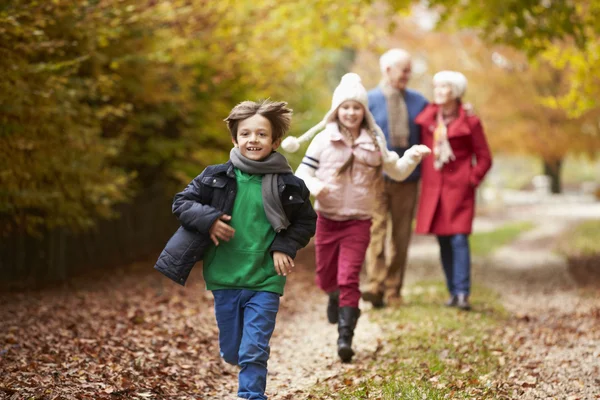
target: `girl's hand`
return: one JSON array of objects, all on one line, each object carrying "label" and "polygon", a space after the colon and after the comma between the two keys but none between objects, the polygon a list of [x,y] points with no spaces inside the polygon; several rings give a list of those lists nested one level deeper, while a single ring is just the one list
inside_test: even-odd
[{"label": "girl's hand", "polygon": [[231,221],[231,216],[223,214],[214,222],[209,231],[209,235],[215,246],[219,246],[219,239],[223,240],[228,242],[234,236],[235,230],[225,222]]},{"label": "girl's hand", "polygon": [[287,274],[292,272],[295,265],[292,258],[288,255],[282,252],[274,251],[273,254],[274,265],[278,275],[282,276],[286,276]]},{"label": "girl's hand", "polygon": [[410,157],[414,160],[419,162],[422,158],[431,154],[431,149],[425,145],[419,144],[420,145],[415,145],[411,147],[410,151],[411,151]]}]

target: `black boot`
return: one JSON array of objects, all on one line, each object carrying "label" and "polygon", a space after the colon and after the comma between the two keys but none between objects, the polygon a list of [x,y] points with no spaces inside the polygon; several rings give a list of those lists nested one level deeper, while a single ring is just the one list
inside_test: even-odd
[{"label": "black boot", "polygon": [[328,293],[329,300],[327,307],[327,318],[330,324],[334,324],[338,323],[339,305],[339,291]]},{"label": "black boot", "polygon": [[338,342],[338,354],[342,362],[350,362],[354,354],[352,347],[352,341],[357,321],[360,315],[360,309],[353,307],[340,307],[339,312],[338,331],[339,335]]}]

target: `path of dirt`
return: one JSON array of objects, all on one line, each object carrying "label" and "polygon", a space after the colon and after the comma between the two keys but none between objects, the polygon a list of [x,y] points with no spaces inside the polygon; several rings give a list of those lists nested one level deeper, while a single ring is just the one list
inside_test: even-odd
[{"label": "path of dirt", "polygon": [[[153,271],[138,278],[112,274],[112,280],[101,281],[91,289],[77,286],[63,290],[0,298],[4,304],[0,314],[0,369],[6,368],[0,377],[0,398],[9,398],[14,388],[34,394],[34,386],[51,385],[57,394],[81,392],[76,377],[101,386],[106,399],[118,388],[137,393],[161,390],[167,393],[207,393],[202,399],[235,399],[237,369],[219,360],[211,294],[205,292],[197,270],[186,289],[171,284]],[[518,399],[600,399],[600,293],[597,288],[582,290],[569,276],[565,260],[550,251],[555,237],[575,221],[584,218],[600,218],[600,204],[550,205],[507,209],[475,220],[475,231],[491,230],[512,220],[532,220],[536,227],[485,260],[474,259],[473,284],[491,287],[501,294],[503,303],[512,316],[503,334],[511,354],[506,354],[506,384]],[[359,321],[354,342],[357,354],[353,364],[340,364],[336,354],[336,326],[328,324],[325,317],[326,297],[314,285],[314,249],[310,246],[299,253],[296,271],[289,278],[271,345],[267,393],[272,400],[306,399],[313,385],[354,369],[361,372],[384,342],[383,329],[369,319],[369,305],[360,303],[363,313]],[[410,250],[406,294],[410,294],[412,283],[423,279],[443,279],[435,240],[430,237],[414,237]],[[107,364],[113,366],[109,376],[103,369]],[[123,380],[125,371],[135,386]],[[51,376],[41,372],[57,369]],[[31,383],[33,378],[41,380],[39,385]],[[175,398],[196,398],[183,394]],[[73,371],[85,374],[79,378]]]},{"label": "path of dirt", "polygon": [[[507,356],[505,384],[510,387],[515,399],[560,399],[577,400],[600,398],[600,291],[598,287],[581,288],[572,278],[568,271],[567,261],[553,250],[556,245],[557,237],[579,220],[590,219],[600,219],[600,205],[596,203],[586,204],[546,204],[503,210],[501,222],[490,217],[477,220],[480,230],[493,229],[496,221],[502,224],[512,221],[530,221],[535,224],[533,229],[522,234],[512,243],[499,249],[490,257],[485,260],[474,260],[475,268],[472,278],[475,284],[482,284],[495,290],[500,294],[503,304],[512,316],[511,322],[504,332],[506,345],[512,351]],[[431,261],[437,246],[432,238],[420,238],[412,249],[413,261]]]},{"label": "path of dirt", "polygon": [[[531,335],[519,335],[522,346],[513,346],[515,354],[508,359],[510,373],[506,381],[514,388],[515,398],[593,399],[600,395],[600,338],[598,329],[584,329],[600,322],[600,305],[598,293],[581,292],[569,276],[565,260],[550,250],[554,238],[578,220],[588,218],[600,218],[600,206],[596,204],[578,204],[574,214],[572,205],[549,205],[505,209],[501,214],[478,218],[474,224],[477,231],[491,230],[513,220],[531,220],[536,227],[525,233],[513,243],[498,250],[484,268],[474,270],[474,283],[488,286],[501,293],[504,305],[514,318],[519,329],[527,330]],[[349,365],[340,364],[335,353],[336,327],[326,323],[325,311],[326,297],[313,285],[312,252],[308,248],[302,255],[303,271],[290,278],[272,345],[268,391],[272,399],[305,398],[307,391],[313,384],[352,368],[359,368],[362,359],[367,359],[376,351],[382,338],[382,329],[369,321],[368,305],[360,304],[365,311],[359,322],[355,339],[357,354],[356,362]],[[444,279],[437,262],[438,247],[432,237],[415,237],[411,247],[407,277],[408,294],[411,284],[419,280],[433,278]]]},{"label": "path of dirt", "polygon": [[[325,381],[350,369],[359,368],[377,349],[383,334],[380,327],[369,320],[368,312],[361,315],[354,339],[354,348],[357,353],[352,364],[340,364],[336,351],[337,325],[328,324],[325,314],[327,298],[314,284],[314,247],[310,246],[298,255],[296,271],[288,279],[271,345],[271,356],[269,362],[269,375],[267,389],[267,394],[272,400],[305,399],[309,389],[318,382]],[[223,380],[223,391],[219,394],[224,399],[236,390],[236,382],[229,377]],[[236,367],[230,367],[231,373],[237,373]],[[363,304],[362,309],[369,308]]]}]

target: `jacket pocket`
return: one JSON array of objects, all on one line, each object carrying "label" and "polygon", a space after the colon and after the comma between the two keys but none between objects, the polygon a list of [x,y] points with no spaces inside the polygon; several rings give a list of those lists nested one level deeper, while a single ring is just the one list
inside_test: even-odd
[{"label": "jacket pocket", "polygon": [[207,244],[207,239],[198,233],[187,230],[181,226],[167,243],[167,244],[164,250],[171,258],[171,262],[175,265],[192,264],[201,259],[203,255],[203,251]]},{"label": "jacket pocket", "polygon": [[226,186],[228,179],[223,177],[217,176],[207,176],[202,178],[202,184],[213,188],[223,188]]},{"label": "jacket pocket", "polygon": [[283,208],[288,220],[292,221],[296,218],[297,214],[302,208],[305,202],[300,193],[296,191],[290,190],[286,190],[281,196],[281,200]]},{"label": "jacket pocket", "polygon": [[154,267],[157,270],[170,279],[177,283],[181,285],[185,285],[190,272],[194,265],[194,263],[182,264],[176,264],[172,256],[164,250],[163,250],[158,259]]}]

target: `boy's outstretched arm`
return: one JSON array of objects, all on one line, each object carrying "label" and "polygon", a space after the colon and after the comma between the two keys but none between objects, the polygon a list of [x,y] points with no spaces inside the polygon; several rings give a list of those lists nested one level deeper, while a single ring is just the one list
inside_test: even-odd
[{"label": "boy's outstretched arm", "polygon": [[211,228],[223,213],[219,210],[207,204],[202,204],[203,192],[203,187],[201,183],[203,177],[205,176],[206,170],[197,177],[192,180],[183,191],[175,195],[172,207],[172,211],[184,228],[190,230],[195,231],[208,236]]},{"label": "boy's outstretched arm", "polygon": [[296,257],[296,252],[307,245],[313,235],[314,236],[316,229],[316,222],[317,216],[310,201],[310,194],[305,184],[302,181],[302,196],[304,203],[297,212],[293,220],[290,221],[288,228],[277,233],[275,238],[270,248],[270,252],[281,252],[286,254],[293,259]]}]

